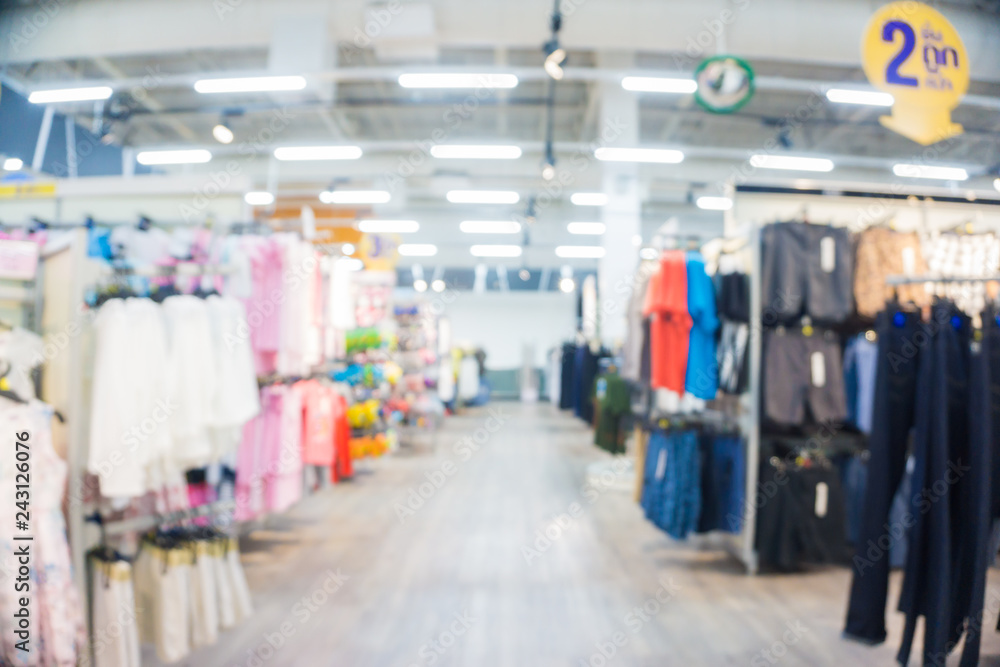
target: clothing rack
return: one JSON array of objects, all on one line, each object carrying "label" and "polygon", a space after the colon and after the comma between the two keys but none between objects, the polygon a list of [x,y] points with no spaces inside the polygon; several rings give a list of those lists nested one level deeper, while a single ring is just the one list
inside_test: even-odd
[{"label": "clothing rack", "polygon": [[129,275],[143,277],[164,277],[173,276],[190,277],[216,275],[229,275],[236,272],[236,267],[231,265],[215,264],[180,263],[175,265],[159,265],[135,267],[125,266],[112,266],[110,270],[104,270],[105,277],[112,275]]},{"label": "clothing rack", "polygon": [[234,511],[237,503],[233,500],[225,500],[207,504],[185,510],[180,510],[164,514],[154,514],[112,521],[106,521],[100,513],[96,512],[86,517],[86,521],[103,527],[104,536],[113,536],[136,532],[141,532],[169,524],[201,517],[208,517]]},{"label": "clothing rack", "polygon": [[916,276],[894,275],[886,278],[886,284],[892,286],[926,283],[971,283],[994,282],[1000,282],[1000,276],[976,277],[945,276],[935,275],[924,275]]}]

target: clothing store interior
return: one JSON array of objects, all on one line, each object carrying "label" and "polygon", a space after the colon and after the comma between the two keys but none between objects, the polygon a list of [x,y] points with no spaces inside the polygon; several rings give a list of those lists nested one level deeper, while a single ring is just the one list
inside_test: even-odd
[{"label": "clothing store interior", "polygon": [[0,4],[0,667],[548,667],[1000,665],[1000,0],[657,0],[11,0]]}]

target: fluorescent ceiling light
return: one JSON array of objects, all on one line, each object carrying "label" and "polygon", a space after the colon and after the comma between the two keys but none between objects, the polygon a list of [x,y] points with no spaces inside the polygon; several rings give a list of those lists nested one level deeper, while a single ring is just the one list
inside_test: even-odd
[{"label": "fluorescent ceiling light", "polygon": [[568,277],[560,278],[559,285],[559,289],[564,293],[570,293],[574,291],[575,287],[575,282],[572,278]]},{"label": "fluorescent ceiling light", "polygon": [[995,178],[993,182],[994,189],[1000,192],[1000,178]]},{"label": "fluorescent ceiling light", "polygon": [[602,258],[605,254],[605,249],[600,246],[557,246],[554,253],[561,258]]},{"label": "fluorescent ceiling light", "polygon": [[431,284],[431,289],[435,292],[439,293],[444,291],[446,287],[446,283],[441,279],[435,279]]},{"label": "fluorescent ceiling light", "polygon": [[365,233],[410,233],[417,232],[420,227],[419,222],[412,220],[363,220],[358,223],[358,230]]},{"label": "fluorescent ceiling light", "polygon": [[499,73],[494,74],[478,73],[410,73],[401,75],[398,80],[401,87],[410,88],[513,88],[517,86],[519,80],[515,75]]},{"label": "fluorescent ceiling light", "polygon": [[244,199],[247,204],[253,206],[266,206],[271,204],[274,202],[275,198],[272,193],[264,191],[255,191],[246,193]]},{"label": "fluorescent ceiling light", "polygon": [[398,248],[398,253],[402,256],[422,257],[433,256],[437,253],[437,246],[432,244],[400,244]]},{"label": "fluorescent ceiling light", "polygon": [[344,160],[357,159],[362,156],[362,148],[355,146],[306,146],[302,147],[283,147],[275,149],[274,155],[277,160],[287,161],[328,160]]},{"label": "fluorescent ceiling light", "polygon": [[491,204],[514,204],[518,202],[520,198],[517,192],[511,191],[491,191],[469,190],[452,190],[447,193],[447,198],[450,203]]},{"label": "fluorescent ceiling light", "polygon": [[193,164],[196,163],[208,163],[211,159],[212,155],[208,150],[200,149],[194,149],[190,150],[177,150],[143,151],[138,153],[136,157],[137,161],[143,165]]},{"label": "fluorescent ceiling light", "polygon": [[428,286],[426,281],[422,279],[418,279],[413,282],[413,287],[415,291],[420,292],[425,292]]},{"label": "fluorescent ceiling light", "polygon": [[697,207],[704,210],[725,211],[732,209],[733,202],[730,198],[714,196],[702,196],[697,198],[696,203]]},{"label": "fluorescent ceiling light", "polygon": [[606,224],[599,222],[571,222],[566,226],[569,233],[577,235],[601,235],[605,233],[606,229]]},{"label": "fluorescent ceiling light", "polygon": [[301,90],[306,87],[306,79],[301,76],[270,76],[266,77],[254,77],[205,79],[197,81],[194,85],[195,90],[200,93],[272,92]]},{"label": "fluorescent ceiling light", "polygon": [[814,158],[777,155],[757,154],[750,157],[751,165],[758,168],[826,172],[833,170],[834,166],[833,161],[823,158]]},{"label": "fluorescent ceiling light", "polygon": [[319,198],[323,203],[330,204],[378,204],[387,203],[391,198],[389,191],[373,190],[335,190],[321,192]]},{"label": "fluorescent ceiling light", "polygon": [[478,257],[519,257],[522,253],[522,247],[518,245],[474,245],[469,248],[472,255]]},{"label": "fluorescent ceiling light", "polygon": [[607,205],[608,197],[605,193],[575,193],[570,197],[571,201],[574,205],[585,206],[602,206]]},{"label": "fluorescent ceiling light", "polygon": [[893,166],[893,172],[896,176],[912,178],[935,179],[944,180],[963,181],[969,178],[968,172],[962,168],[907,164],[900,163]]},{"label": "fluorescent ceiling light", "polygon": [[3,163],[3,169],[7,171],[17,171],[23,168],[23,161],[18,158],[7,158]]},{"label": "fluorescent ceiling light", "polygon": [[602,147],[595,150],[594,154],[597,159],[602,161],[623,162],[654,163],[674,164],[682,162],[685,156],[682,151],[669,149],[634,148]]},{"label": "fluorescent ceiling light", "polygon": [[434,145],[430,151],[432,156],[436,158],[449,159],[516,159],[522,156],[521,148],[509,145]]},{"label": "fluorescent ceiling light", "polygon": [[621,85],[626,90],[637,92],[652,92],[665,93],[688,94],[696,92],[698,85],[695,79],[635,76],[628,76],[623,78]]},{"label": "fluorescent ceiling light", "polygon": [[38,104],[83,101],[104,100],[110,98],[113,93],[112,88],[105,86],[88,87],[35,91],[29,94],[29,102]]},{"label": "fluorescent ceiling light", "polygon": [[894,102],[893,94],[867,90],[844,89],[832,88],[827,91],[826,96],[831,102],[847,104],[866,105],[886,107],[892,106]]},{"label": "fluorescent ceiling light", "polygon": [[476,234],[512,234],[520,232],[521,226],[520,222],[509,220],[487,221],[479,221],[471,220],[460,222],[460,228],[462,232]]}]

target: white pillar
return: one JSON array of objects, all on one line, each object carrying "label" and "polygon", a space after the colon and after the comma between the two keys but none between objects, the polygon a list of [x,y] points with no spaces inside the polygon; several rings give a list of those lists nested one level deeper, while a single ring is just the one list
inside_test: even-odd
[{"label": "white pillar", "polygon": [[[604,257],[600,260],[598,272],[598,309],[601,319],[601,338],[606,345],[616,347],[624,341],[626,328],[626,310],[635,282],[634,277],[638,262],[638,249],[633,240],[641,231],[641,205],[637,163],[602,162],[602,190],[607,196],[607,202],[601,215],[607,229],[603,237]],[[601,104],[601,122],[598,132],[599,145],[627,147],[639,147],[639,112],[637,95],[623,89],[618,81],[603,81],[598,84]],[[632,66],[631,55],[602,53],[598,59],[599,66],[626,69]]]}]

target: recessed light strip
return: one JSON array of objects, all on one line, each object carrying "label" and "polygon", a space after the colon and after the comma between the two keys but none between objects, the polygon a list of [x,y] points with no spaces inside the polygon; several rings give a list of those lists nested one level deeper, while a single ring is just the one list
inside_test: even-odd
[{"label": "recessed light strip", "polygon": [[673,164],[679,163],[684,160],[684,152],[672,149],[636,148],[601,147],[595,150],[594,155],[600,161]]},{"label": "recessed light strip", "polygon": [[303,146],[299,147],[281,147],[274,150],[274,158],[283,161],[338,160],[346,160],[359,159],[362,155],[362,149],[357,146]]},{"label": "recessed light strip", "polygon": [[420,226],[418,222],[414,220],[377,220],[372,219],[359,221],[358,226],[359,231],[366,233],[413,233],[419,231]]},{"label": "recessed light strip", "polygon": [[697,91],[698,85],[694,79],[638,76],[628,76],[623,78],[621,86],[626,90],[637,92],[649,92],[683,94],[689,94]]},{"label": "recessed light strip", "polygon": [[522,150],[519,146],[507,145],[435,145],[430,150],[431,156],[441,159],[516,159],[522,156]]},{"label": "recessed light strip", "polygon": [[517,245],[474,245],[470,247],[470,252],[473,256],[480,257],[519,257],[522,253],[522,247]]},{"label": "recessed light strip", "polygon": [[897,176],[911,178],[934,179],[956,181],[966,181],[969,177],[967,170],[963,168],[923,165],[899,163],[893,166],[893,173]]},{"label": "recessed light strip", "polygon": [[323,203],[330,204],[379,204],[386,203],[391,200],[391,195],[388,191],[372,190],[333,190],[320,193],[319,198]]},{"label": "recessed light strip", "polygon": [[307,84],[306,79],[301,76],[269,76],[265,77],[252,77],[205,79],[194,82],[194,88],[197,92],[205,94],[251,92],[272,92],[301,90],[305,88]]},{"label": "recessed light strip", "polygon": [[518,202],[520,198],[518,193],[513,191],[469,190],[452,190],[446,194],[448,201],[452,203],[475,204],[514,204]]},{"label": "recessed light strip", "polygon": [[825,158],[817,158],[764,154],[751,155],[750,161],[751,165],[758,168],[823,172],[833,171],[834,166],[833,161]]},{"label": "recessed light strip", "polygon": [[485,73],[407,73],[401,75],[398,79],[399,84],[405,88],[486,88],[490,89],[499,88],[515,88],[518,83],[518,78],[514,74],[495,73],[491,74]]},{"label": "recessed light strip", "polygon": [[521,224],[517,221],[509,220],[483,221],[470,220],[460,222],[460,230],[465,233],[476,234],[512,234],[520,232],[521,228]]},{"label": "recessed light strip", "polygon": [[86,87],[35,91],[29,94],[29,102],[38,104],[69,102],[104,100],[110,98],[113,93],[113,88],[105,86],[97,86],[93,87]]},{"label": "recessed light strip", "polygon": [[192,149],[188,150],[168,150],[146,151],[139,152],[136,157],[137,161],[143,165],[197,164],[210,162],[212,155],[210,151],[202,149]]}]

